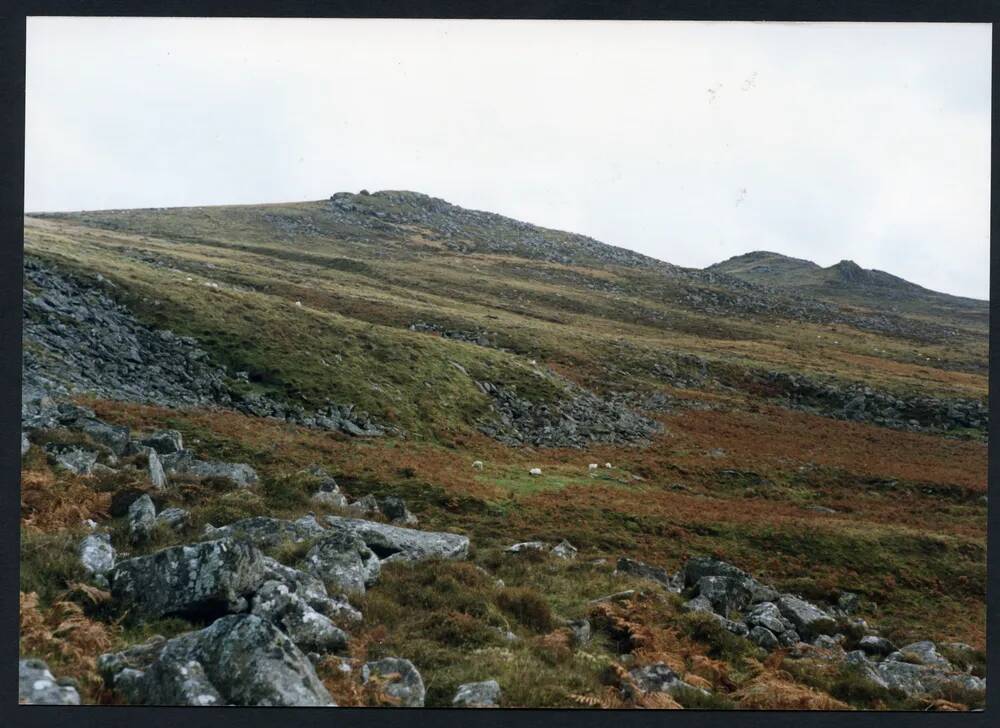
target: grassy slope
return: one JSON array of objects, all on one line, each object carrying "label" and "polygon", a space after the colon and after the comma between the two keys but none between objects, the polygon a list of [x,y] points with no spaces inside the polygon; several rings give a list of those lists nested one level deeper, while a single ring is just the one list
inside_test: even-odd
[{"label": "grassy slope", "polygon": [[[572,705],[585,695],[608,701],[599,680],[613,648],[600,640],[582,656],[561,652],[542,613],[516,605],[541,598],[546,608],[568,618],[583,615],[586,599],[633,585],[588,561],[626,554],[673,569],[688,554],[715,552],[774,582],[820,598],[845,588],[864,595],[866,615],[899,641],[922,638],[985,645],[985,444],[835,421],[777,408],[729,390],[674,390],[651,374],[651,365],[684,351],[735,366],[777,368],[863,380],[896,391],[984,397],[987,377],[951,367],[985,362],[985,340],[970,332],[947,350],[859,331],[753,317],[719,318],[684,306],[682,293],[692,284],[643,269],[548,263],[488,252],[454,253],[428,228],[381,234],[328,222],[312,203],[266,207],[265,213],[310,221],[309,233],[283,235],[261,222],[262,209],[250,207],[116,213],[26,221],[26,250],[84,273],[102,272],[145,320],[196,336],[229,366],[251,370],[254,386],[310,401],[349,401],[406,430],[408,437],[361,442],[234,414],[171,411],[119,403],[93,402],[102,417],[136,427],[175,426],[203,453],[252,463],[265,477],[259,493],[213,493],[191,488],[172,497],[195,513],[193,532],[162,538],[189,540],[203,525],[255,514],[298,515],[314,508],[293,473],[313,461],[330,467],[351,496],[396,493],[405,497],[424,525],[470,534],[474,560],[525,593],[501,596],[472,572],[432,565],[390,570],[366,601],[366,631],[355,640],[358,656],[394,652],[415,659],[429,681],[432,701],[446,703],[457,682],[501,675],[508,705]],[[507,449],[477,433],[473,425],[489,405],[472,380],[505,381],[538,398],[554,395],[553,385],[534,372],[545,365],[595,389],[659,390],[712,406],[659,414],[667,430],[647,449],[602,446],[586,451]],[[99,486],[53,475],[36,449],[25,462],[24,481],[37,484],[28,494],[21,589],[39,594],[45,619],[58,618],[57,599],[75,578],[66,535],[86,513],[100,517],[109,504],[93,491],[122,488],[121,482]],[[703,659],[725,658],[727,676],[710,675],[712,686],[739,699],[739,689],[766,676],[745,663],[728,642],[679,616],[674,602],[633,604],[635,612],[651,611],[675,632],[648,637],[660,659],[682,660],[685,673],[703,669]],[[577,565],[548,562],[529,568],[501,559],[498,549],[518,539],[565,537],[582,549]],[[407,330],[418,319],[491,334],[503,352]],[[480,630],[482,623],[513,629],[525,639],[511,646]],[[86,654],[74,661],[43,640],[52,660],[87,675]],[[836,696],[850,692],[828,676],[800,678]],[[136,627],[106,628],[107,644],[137,639]],[[591,478],[585,464],[607,461],[616,467]],[[887,698],[868,696],[851,704],[870,707]],[[409,609],[416,593],[427,595],[423,609]],[[545,475],[532,480],[526,469],[538,465]],[[833,507],[836,515],[809,510],[813,505]],[[468,466],[476,458],[487,462],[481,473]]]}]

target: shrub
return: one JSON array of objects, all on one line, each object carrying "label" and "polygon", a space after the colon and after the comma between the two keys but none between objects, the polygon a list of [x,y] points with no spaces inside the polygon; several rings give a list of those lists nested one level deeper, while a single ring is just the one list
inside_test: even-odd
[{"label": "shrub", "polygon": [[554,625],[554,619],[549,605],[542,596],[532,589],[521,587],[508,587],[499,591],[496,597],[496,604],[505,612],[511,615],[522,624],[538,632],[547,632],[552,630]]}]

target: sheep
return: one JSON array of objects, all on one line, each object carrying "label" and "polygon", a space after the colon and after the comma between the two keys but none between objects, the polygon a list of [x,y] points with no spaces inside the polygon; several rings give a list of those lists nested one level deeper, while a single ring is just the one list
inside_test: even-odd
[{"label": "sheep", "polygon": [[604,466],[606,469],[610,469],[612,468],[612,464],[610,462],[606,462]]},{"label": "sheep", "polygon": [[597,470],[599,466],[598,465],[597,463],[590,463],[588,466],[588,470],[592,472]]},{"label": "sheep", "polygon": [[483,462],[481,460],[477,460],[472,463],[472,467],[477,470],[482,470],[484,466]]},{"label": "sheep", "polygon": [[540,468],[534,467],[536,468],[531,468],[529,472],[531,476],[539,476],[543,473],[542,472]]}]

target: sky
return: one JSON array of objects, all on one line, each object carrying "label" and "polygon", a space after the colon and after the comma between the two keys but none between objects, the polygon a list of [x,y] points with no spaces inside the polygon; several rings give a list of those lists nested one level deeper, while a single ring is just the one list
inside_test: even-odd
[{"label": "sky", "polygon": [[683,266],[701,267],[754,250],[769,250],[830,265],[847,258],[943,292],[988,299],[991,27],[971,24],[851,24],[551,21],[29,18],[27,35],[25,210],[40,211],[257,203],[323,199],[338,191],[409,189],[552,228],[574,231]]}]

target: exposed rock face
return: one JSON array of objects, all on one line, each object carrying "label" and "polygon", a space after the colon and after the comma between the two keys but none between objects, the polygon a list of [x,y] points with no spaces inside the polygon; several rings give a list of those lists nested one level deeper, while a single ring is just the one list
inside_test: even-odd
[{"label": "exposed rock face", "polygon": [[217,461],[206,461],[195,459],[190,451],[178,451],[164,456],[161,460],[167,473],[171,475],[185,475],[200,478],[219,478],[228,479],[240,487],[250,487],[258,482],[258,476],[256,472],[251,466],[241,463],[229,463]]},{"label": "exposed rock face", "polygon": [[395,560],[416,561],[432,558],[455,559],[464,559],[468,557],[469,541],[468,537],[451,533],[424,531],[383,524],[375,522],[327,515],[325,522],[330,530],[340,530],[355,534],[382,560],[391,559]]},{"label": "exposed rock face", "polygon": [[374,584],[380,574],[380,562],[376,555],[357,534],[347,530],[338,530],[329,532],[319,539],[306,555],[304,562],[305,570],[325,583],[345,592],[364,593],[366,587]]},{"label": "exposed rock face", "polygon": [[292,639],[299,648],[307,652],[327,653],[345,648],[348,640],[346,633],[334,625],[330,618],[312,608],[308,602],[282,583],[275,581],[268,581],[263,584],[253,597],[252,613],[274,624]]},{"label": "exposed rock face", "polygon": [[469,683],[460,685],[452,701],[453,707],[482,708],[498,708],[501,695],[500,686],[496,680],[483,681],[485,682]]},{"label": "exposed rock face", "polygon": [[489,382],[475,382],[481,391],[492,398],[493,418],[480,424],[481,432],[510,446],[529,445],[549,447],[584,447],[592,443],[630,443],[647,441],[663,429],[660,424],[639,414],[624,406],[613,403],[568,381],[559,380],[558,385],[565,392],[558,401],[549,403],[534,402],[519,396],[512,389]]},{"label": "exposed rock face", "polygon": [[50,454],[50,458],[56,468],[64,470],[77,475],[87,476],[92,474],[98,458],[98,453],[75,447],[69,447],[50,445],[45,450]]},{"label": "exposed rock face", "polygon": [[346,623],[362,621],[362,614],[343,598],[329,595],[323,582],[310,574],[284,565],[269,557],[263,557],[265,580],[278,582],[288,588],[290,592],[298,596],[319,613],[339,622]]},{"label": "exposed rock face", "polygon": [[81,418],[69,425],[81,431],[86,434],[95,442],[106,447],[116,455],[122,455],[128,446],[130,439],[130,431],[128,427],[114,426],[95,418]]},{"label": "exposed rock face", "polygon": [[179,530],[188,525],[190,519],[190,515],[188,511],[177,507],[168,507],[156,515],[156,523],[161,525],[161,523],[174,530]]},{"label": "exposed rock face", "polygon": [[[106,398],[175,407],[195,406],[232,408],[251,415],[283,419],[303,425],[363,436],[378,436],[384,433],[369,417],[349,404],[329,403],[310,412],[297,405],[291,405],[256,394],[241,394],[231,377],[192,338],[144,325],[110,296],[106,282],[72,275],[28,256],[24,262],[26,293],[23,306],[23,379],[26,389],[40,389],[63,398],[80,391]],[[148,444],[162,455],[173,451],[160,445]],[[26,427],[49,427],[28,421]]]},{"label": "exposed rock face", "polygon": [[44,661],[35,659],[19,659],[18,664],[18,702],[22,704],[37,705],[80,705],[80,695],[73,685],[61,684],[53,675]]},{"label": "exposed rock face", "polygon": [[122,652],[102,655],[98,663],[106,681],[134,705],[195,705],[282,706],[330,706],[334,703],[309,660],[289,638],[268,621],[254,615],[232,615],[219,619],[203,630],[182,635],[167,641],[158,641]]},{"label": "exposed rock face", "polygon": [[727,576],[706,576],[699,579],[697,586],[700,595],[709,600],[717,613],[727,616],[730,612],[744,609],[750,602],[752,594],[746,579]]},{"label": "exposed rock face", "polygon": [[413,664],[408,660],[395,657],[388,657],[375,661],[366,663],[362,669],[362,676],[365,684],[374,676],[388,677],[394,675],[398,677],[391,678],[384,689],[385,693],[397,701],[400,707],[423,707],[425,696],[425,688],[421,675]]},{"label": "exposed rock face", "polygon": [[148,471],[150,482],[154,488],[161,489],[167,486],[167,478],[161,462],[155,450],[150,449],[147,455],[148,461]]},{"label": "exposed rock face", "polygon": [[866,655],[882,656],[886,656],[894,652],[895,648],[889,640],[875,635],[868,635],[861,638],[858,643],[858,648],[863,651]]},{"label": "exposed rock face", "polygon": [[119,563],[112,574],[112,594],[116,601],[136,613],[149,618],[156,618],[171,615],[202,617],[244,611],[248,608],[247,598],[263,582],[264,564],[261,553],[250,544],[230,539],[224,539],[197,544],[168,548],[147,556],[136,557]]},{"label": "exposed rock face", "polygon": [[949,662],[929,664],[915,664],[895,659],[889,658],[877,663],[871,661],[861,649],[847,654],[844,660],[868,680],[882,687],[899,690],[908,696],[942,697],[957,690],[984,691],[987,683],[983,679],[955,669]]},{"label": "exposed rock face", "polygon": [[105,533],[87,535],[81,542],[79,549],[80,560],[85,572],[101,585],[107,585],[107,576],[114,568],[116,555],[110,539],[110,535]]}]

